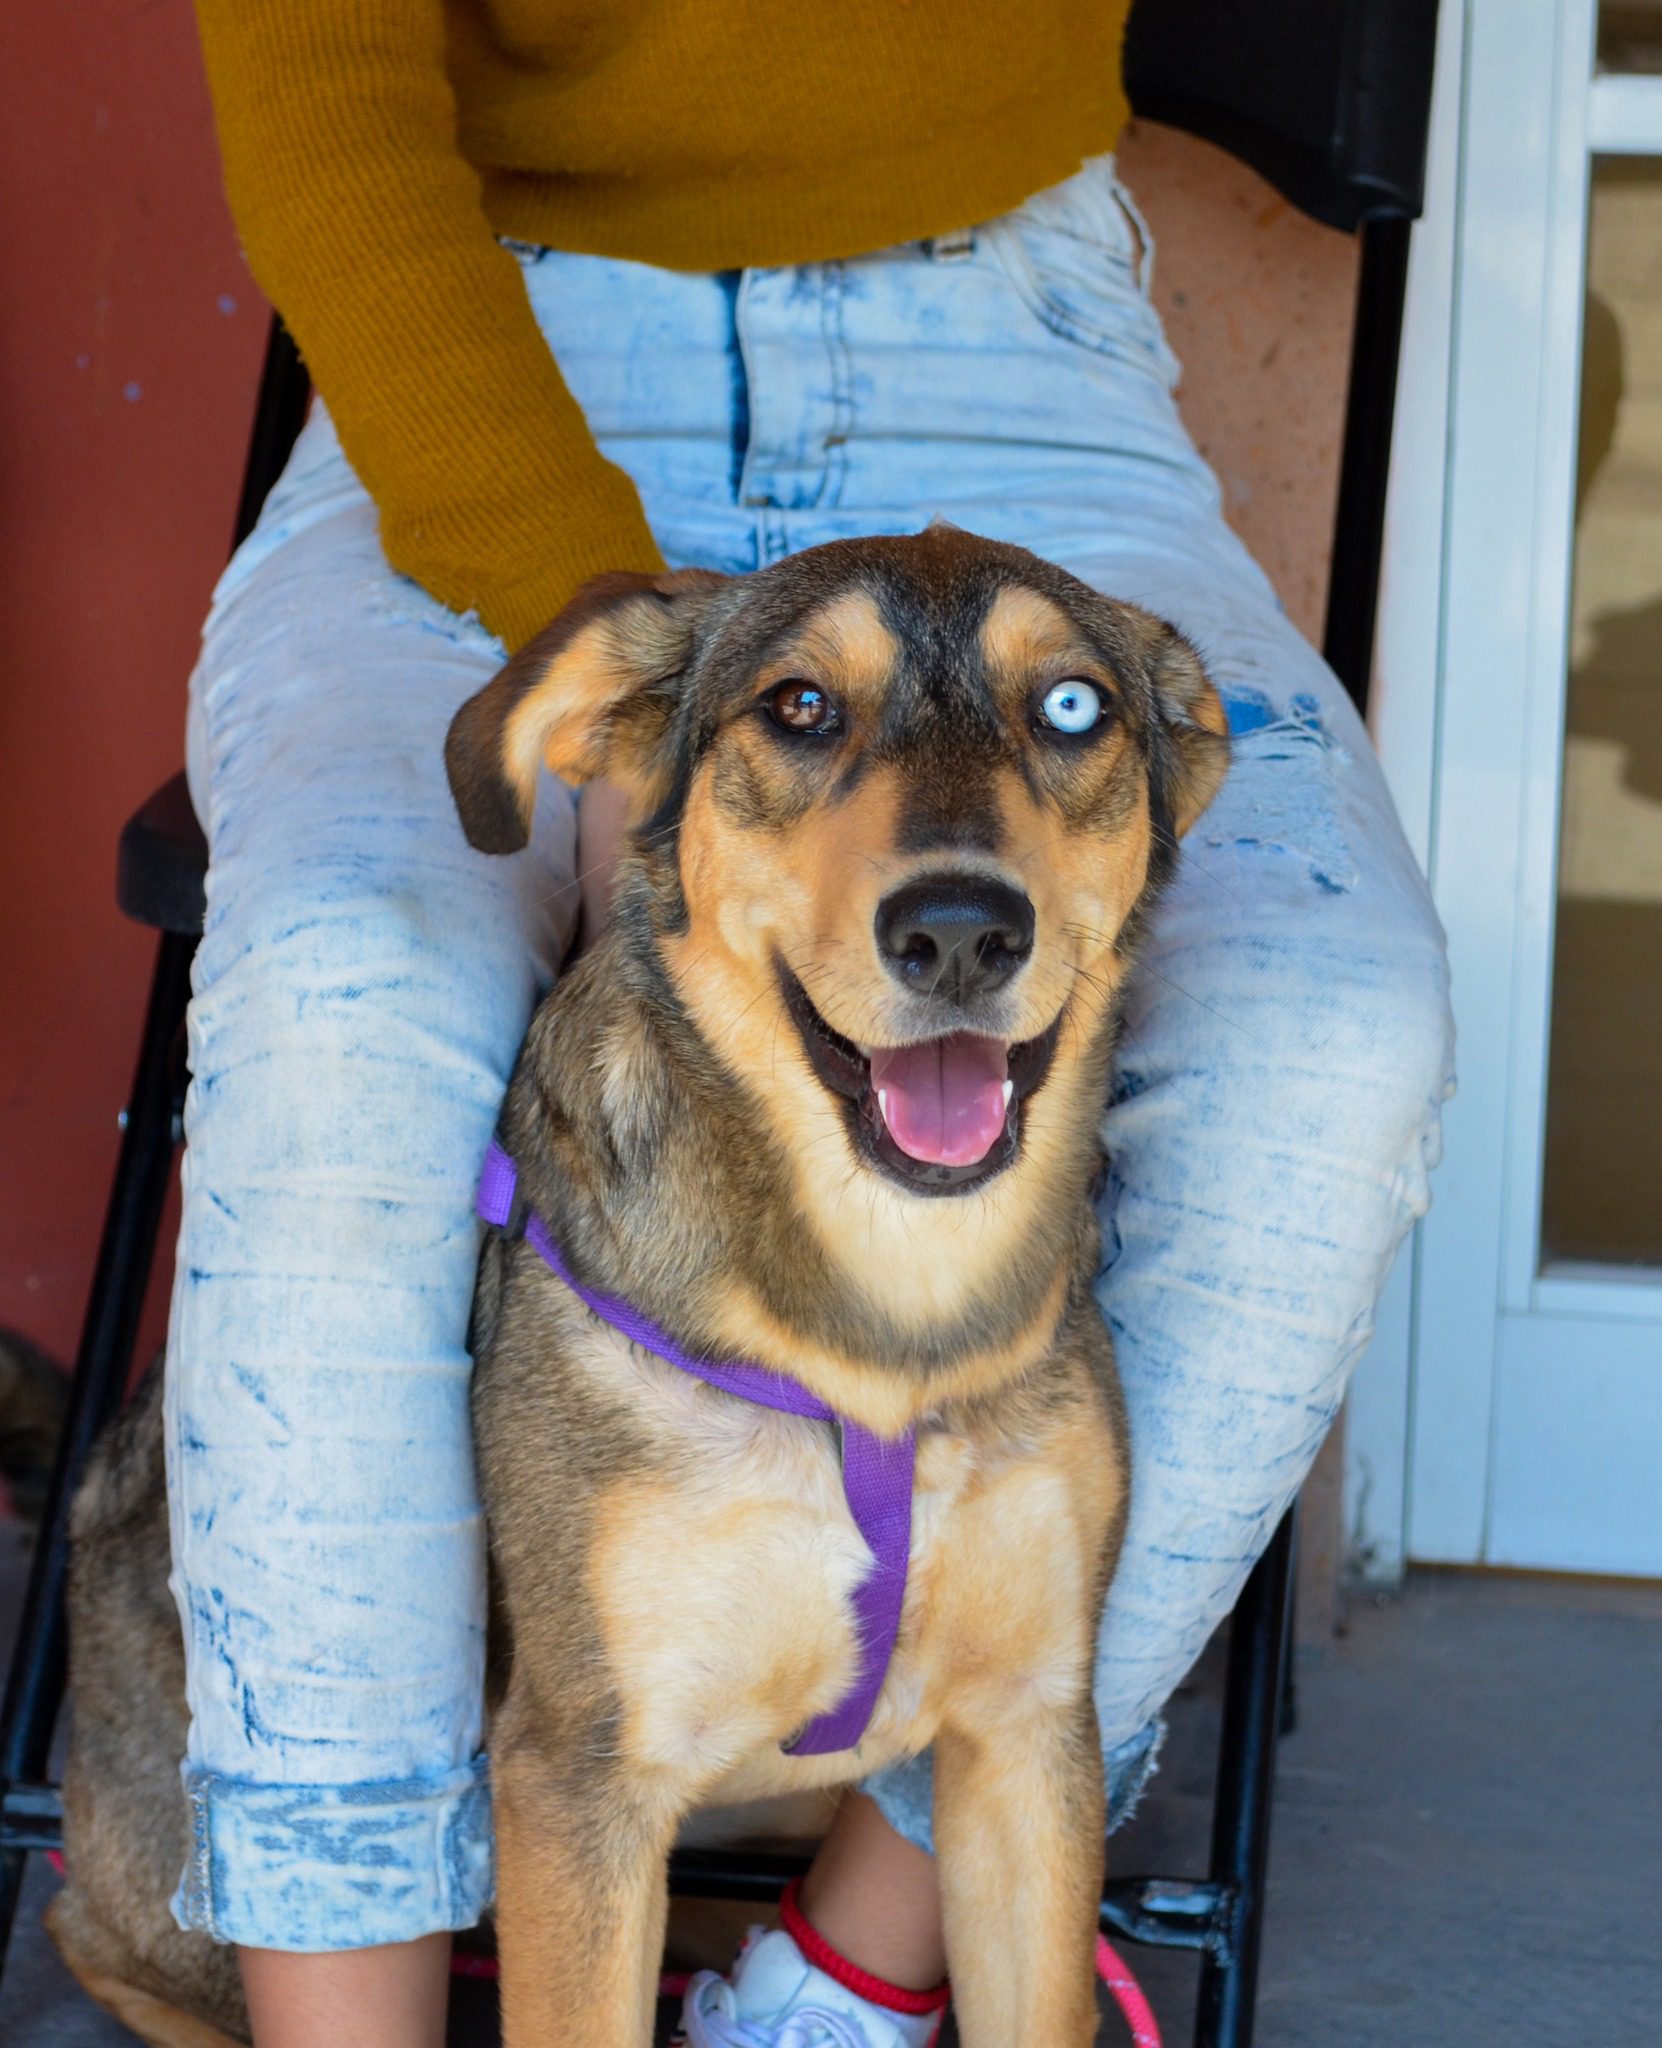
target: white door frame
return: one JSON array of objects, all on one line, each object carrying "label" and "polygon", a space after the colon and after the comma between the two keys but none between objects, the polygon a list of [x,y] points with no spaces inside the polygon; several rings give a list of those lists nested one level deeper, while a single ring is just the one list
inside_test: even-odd
[{"label": "white door frame", "polygon": [[[1376,657],[1368,723],[1408,839],[1423,869],[1430,871],[1436,769],[1447,432],[1465,35],[1462,0],[1441,0],[1423,214],[1412,234],[1389,490]],[[1406,1563],[1414,1301],[1418,1255],[1417,1232],[1399,1257],[1379,1305],[1374,1336],[1355,1376],[1348,1402],[1345,1442],[1345,1523],[1350,1563],[1370,1582],[1388,1584],[1400,1579]]]},{"label": "white door frame", "polygon": [[[1610,1489],[1635,1484],[1650,1498],[1655,1445],[1610,1429],[1624,1401],[1643,1413],[1662,1373],[1662,1279],[1538,1265],[1552,933],[1555,908],[1589,150],[1662,154],[1662,79],[1591,77],[1596,0],[1444,0],[1427,212],[1414,248],[1389,519],[1376,737],[1411,839],[1427,867],[1449,938],[1461,1048],[1459,1093],[1445,1115],[1446,1161],[1434,1181],[1434,1209],[1382,1306],[1381,1334],[1358,1376],[1347,1468],[1351,1526],[1366,1564],[1389,1577],[1405,1558],[1655,1571],[1656,1547],[1599,1512]],[[1522,1412],[1539,1418],[1541,1443],[1517,1423]],[[1541,1526],[1541,1500],[1554,1501],[1555,1526]]]}]

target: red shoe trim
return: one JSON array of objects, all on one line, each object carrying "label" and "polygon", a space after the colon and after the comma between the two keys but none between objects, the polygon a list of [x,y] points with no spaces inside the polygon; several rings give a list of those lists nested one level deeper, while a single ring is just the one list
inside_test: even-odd
[{"label": "red shoe trim", "polygon": [[897,1986],[860,1968],[833,1948],[805,1918],[798,1903],[799,1882],[795,1878],[787,1885],[781,1901],[780,1914],[782,1928],[791,1935],[806,1960],[842,1986],[880,2007],[915,2017],[944,2010],[950,2001],[949,1981],[924,1992]]}]

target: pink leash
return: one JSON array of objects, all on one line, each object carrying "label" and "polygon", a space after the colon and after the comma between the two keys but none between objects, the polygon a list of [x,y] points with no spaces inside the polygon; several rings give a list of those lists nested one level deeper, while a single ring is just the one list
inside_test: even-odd
[{"label": "pink leash", "polygon": [[[1162,2039],[1155,2016],[1134,1976],[1106,1938],[1099,1935],[1096,1953],[1096,1973],[1115,2000],[1131,2031],[1133,2048],[1162,2048]],[[472,1978],[495,1979],[500,1973],[496,1957],[457,1953],[452,1960],[452,1974]],[[665,1973],[660,1978],[659,1995],[664,1998],[684,1997],[691,1978],[685,1973]]]},{"label": "pink leash", "polygon": [[1105,1937],[1099,1934],[1096,1952],[1097,1974],[1116,2002],[1131,2031],[1134,2048],[1162,2048],[1160,2031],[1151,2007],[1131,1971]]}]

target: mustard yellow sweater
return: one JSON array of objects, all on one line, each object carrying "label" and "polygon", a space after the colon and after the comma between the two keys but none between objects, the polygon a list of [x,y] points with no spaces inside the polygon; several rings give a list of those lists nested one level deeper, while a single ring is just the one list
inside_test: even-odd
[{"label": "mustard yellow sweater", "polygon": [[1113,145],[1125,114],[1118,51],[1129,0],[196,0],[231,201],[254,274],[290,324],[379,515],[388,558],[455,609],[473,609],[513,647],[531,635],[592,572],[661,562],[631,481],[601,456],[531,316],[520,272],[496,235],[693,270],[830,259],[988,219]]}]

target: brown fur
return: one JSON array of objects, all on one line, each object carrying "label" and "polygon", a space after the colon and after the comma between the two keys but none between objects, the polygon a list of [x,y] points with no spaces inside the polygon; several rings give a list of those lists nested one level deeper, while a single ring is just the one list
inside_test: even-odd
[{"label": "brown fur", "polygon": [[20,1333],[0,1328],[0,1473],[17,1517],[32,1526],[40,1517],[67,1403],[68,1377],[41,1351]]},{"label": "brown fur", "polygon": [[[189,1819],[178,1776],[187,1732],[182,1641],[168,1582],[169,1545],[161,1421],[162,1372],[158,1366],[98,1447],[74,1504],[71,1527],[70,1613],[72,1732],[64,1784],[66,1882],[47,1924],[80,1982],[145,2040],[169,2048],[198,2048],[203,2025],[246,2041],[246,2014],[233,1952],[175,1926],[168,1907],[189,1852]],[[123,1988],[120,2004],[108,1993],[111,1985]]]},{"label": "brown fur", "polygon": [[[468,836],[489,851],[524,844],[540,764],[624,782],[638,821],[610,932],[564,979],[533,1020],[502,1117],[526,1194],[589,1284],[628,1296],[691,1350],[770,1363],[876,1430],[920,1427],[909,1596],[890,1673],[858,1756],[790,1758],[779,1745],[843,1694],[857,1663],[850,1597],[866,1558],[843,1499],[833,1432],[724,1397],[628,1344],[584,1309],[521,1240],[489,1242],[475,1306],[475,1428],[496,1587],[491,1728],[506,2042],[604,2048],[649,2041],[669,1846],[693,1809],[832,1786],[933,1741],[945,1920],[965,2048],[1083,2048],[1095,2028],[1090,1966],[1103,1832],[1103,1780],[1089,1687],[1092,1641],[1127,1504],[1124,1426],[1108,1339],[1090,1293],[1098,1246],[1089,1200],[1116,1008],[1138,922],[1227,760],[1221,711],[1192,654],[1170,629],[1021,552],[940,527],[909,539],[833,544],[746,578],[603,578],[456,717],[446,756]],[[238,2036],[243,2025],[225,1955],[172,1930],[163,1906],[184,1858],[177,1767],[184,1730],[176,1623],[166,1603],[156,1419],[147,1405],[102,1453],[78,1511],[70,1879],[57,1931],[87,1981],[117,1982]],[[1038,936],[1023,970],[939,1023],[1024,1043],[1055,1029],[1049,1073],[1020,1107],[1020,1150],[1000,1174],[943,1197],[896,1182],[861,1154],[845,1105],[819,1078],[787,1009],[780,972],[795,976],[830,1029],[861,1045],[919,1036],[918,1003],[878,959],[873,917],[887,892],[950,867],[1026,890]],[[781,735],[759,706],[772,686],[805,676],[833,694],[845,717],[834,740]],[[1086,744],[1035,729],[1036,695],[1083,674],[1113,703],[1113,719]]]}]

